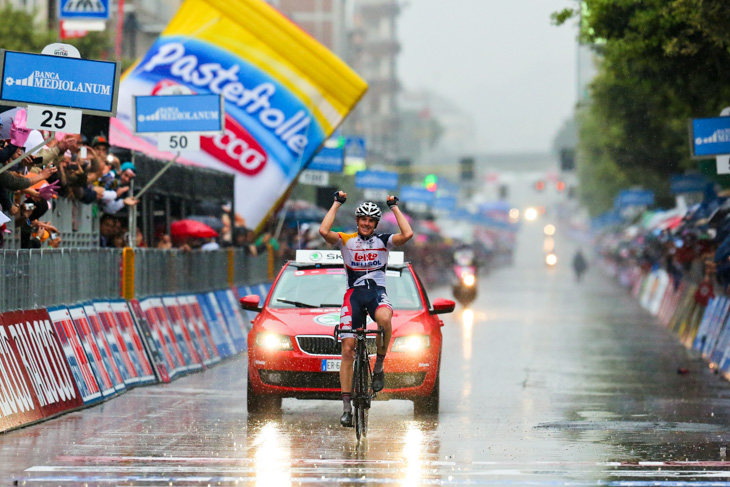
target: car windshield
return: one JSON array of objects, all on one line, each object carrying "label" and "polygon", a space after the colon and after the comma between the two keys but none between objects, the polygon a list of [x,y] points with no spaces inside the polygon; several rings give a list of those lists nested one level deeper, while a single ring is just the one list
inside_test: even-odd
[{"label": "car windshield", "polygon": [[[269,305],[273,308],[318,307],[325,306],[337,307],[341,306],[347,285],[345,271],[341,268],[330,268],[298,269],[294,266],[288,266],[279,280],[273,292]],[[388,297],[395,310],[417,310],[423,307],[413,276],[407,267],[400,270],[386,270],[386,286]]]}]

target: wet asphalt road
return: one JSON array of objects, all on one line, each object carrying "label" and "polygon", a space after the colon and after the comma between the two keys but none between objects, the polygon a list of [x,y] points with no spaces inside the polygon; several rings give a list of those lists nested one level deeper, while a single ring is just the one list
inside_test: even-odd
[{"label": "wet asphalt road", "polygon": [[[41,424],[0,435],[0,485],[128,485],[151,486],[188,485],[252,485],[263,486],[316,485],[503,485],[730,486],[730,463],[726,464],[720,448],[730,443],[730,383],[713,373],[644,312],[630,295],[592,267],[585,281],[577,286],[566,264],[575,246],[558,234],[558,267],[550,270],[542,264],[542,222],[524,229],[515,265],[481,278],[479,299],[467,313],[459,306],[454,314],[445,316],[440,415],[426,420],[414,420],[411,402],[387,401],[373,403],[368,442],[357,445],[353,430],[338,427],[341,406],[338,402],[285,400],[280,418],[247,418],[245,406],[245,356],[167,385],[136,389],[106,403]],[[431,297],[450,297],[449,289],[432,289]]]}]

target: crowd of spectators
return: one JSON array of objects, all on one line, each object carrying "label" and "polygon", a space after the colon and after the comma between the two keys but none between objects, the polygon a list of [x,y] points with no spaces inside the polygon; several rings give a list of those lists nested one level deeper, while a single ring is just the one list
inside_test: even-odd
[{"label": "crowd of spectators", "polygon": [[[97,203],[104,213],[110,217],[126,207],[136,205],[138,200],[127,195],[131,181],[136,175],[136,167],[130,162],[122,162],[109,152],[109,142],[102,136],[94,137],[90,144],[86,144],[82,136],[56,132],[53,137],[46,137],[40,132],[26,128],[26,110],[20,109],[13,114],[7,138],[0,141],[0,165],[4,171],[0,176],[0,206],[4,215],[0,246],[10,231],[8,222],[13,221],[22,248],[58,247],[61,241],[58,229],[44,217],[52,208],[55,198],[66,198],[84,204]],[[109,228],[111,223],[107,221],[102,240],[104,246],[121,245],[119,231],[112,235]]]},{"label": "crowd of spectators", "polygon": [[[695,284],[705,291],[698,299],[705,301],[717,293],[730,295],[730,198],[712,194],[702,202],[688,208],[683,206],[667,211],[646,212],[633,222],[602,229],[595,237],[595,247],[600,257],[618,270],[637,269],[644,274],[660,269],[666,270],[676,288],[683,281]],[[712,292],[706,292],[709,284]]]}]

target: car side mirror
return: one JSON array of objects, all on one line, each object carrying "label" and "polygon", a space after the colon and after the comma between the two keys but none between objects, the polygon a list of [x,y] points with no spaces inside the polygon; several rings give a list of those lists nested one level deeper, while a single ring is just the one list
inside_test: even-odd
[{"label": "car side mirror", "polygon": [[435,315],[438,314],[444,314],[453,312],[455,308],[455,303],[454,301],[442,298],[438,298],[433,301],[432,306],[430,313]]},{"label": "car side mirror", "polygon": [[257,295],[247,295],[239,300],[240,305],[242,309],[249,311],[258,312],[262,311],[262,309],[259,305],[260,301],[260,297]]}]

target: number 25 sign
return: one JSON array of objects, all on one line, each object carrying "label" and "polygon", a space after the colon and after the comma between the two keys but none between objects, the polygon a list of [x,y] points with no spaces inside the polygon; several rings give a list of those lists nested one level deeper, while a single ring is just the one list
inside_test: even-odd
[{"label": "number 25 sign", "polygon": [[117,107],[117,99],[120,71],[119,63],[84,59],[59,55],[36,54],[2,50],[0,54],[0,105],[28,106],[28,128],[73,133],[80,133],[82,113],[110,117],[115,116]]}]

